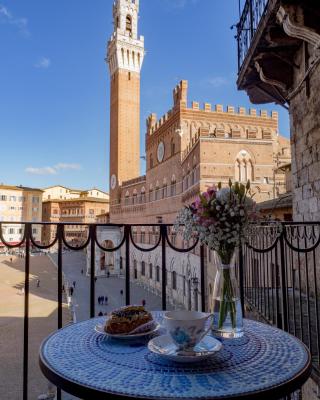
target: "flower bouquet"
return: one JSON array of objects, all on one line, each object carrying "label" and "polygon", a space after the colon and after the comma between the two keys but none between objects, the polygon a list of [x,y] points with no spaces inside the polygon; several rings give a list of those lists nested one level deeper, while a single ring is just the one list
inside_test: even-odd
[{"label": "flower bouquet", "polygon": [[230,179],[228,187],[222,189],[221,182],[216,186],[211,187],[205,192],[199,195],[195,202],[183,208],[176,219],[175,230],[180,230],[183,224],[184,228],[182,232],[184,240],[189,240],[195,236],[199,237],[200,242],[216,252],[220,260],[214,286],[212,310],[214,317],[213,328],[218,335],[226,337],[237,337],[242,336],[242,314],[238,288],[232,263],[234,259],[235,251],[240,245],[244,237],[244,232],[250,223],[256,220],[257,216],[255,203],[252,199],[249,180],[246,185],[238,182],[232,183]]}]

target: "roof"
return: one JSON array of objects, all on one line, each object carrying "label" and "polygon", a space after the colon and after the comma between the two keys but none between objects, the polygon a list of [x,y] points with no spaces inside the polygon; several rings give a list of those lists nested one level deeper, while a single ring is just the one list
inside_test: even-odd
[{"label": "roof", "polygon": [[0,189],[13,190],[33,191],[36,192],[43,192],[43,190],[38,188],[33,188],[27,187],[20,185],[21,186],[8,185],[0,184]]},{"label": "roof", "polygon": [[62,199],[49,199],[43,200],[43,204],[50,203],[57,203],[84,202],[92,202],[109,204],[109,199],[98,198],[94,197],[78,197],[80,198]]},{"label": "roof", "polygon": [[292,193],[286,193],[274,199],[265,201],[260,203],[257,203],[257,206],[258,210],[270,210],[282,208],[292,207],[293,198]]},{"label": "roof", "polygon": [[74,189],[66,187],[62,185],[53,185],[48,187],[47,187],[43,189],[44,191],[52,188],[61,187],[67,190],[73,191],[74,192],[78,192],[80,193],[86,190],[78,189]]}]

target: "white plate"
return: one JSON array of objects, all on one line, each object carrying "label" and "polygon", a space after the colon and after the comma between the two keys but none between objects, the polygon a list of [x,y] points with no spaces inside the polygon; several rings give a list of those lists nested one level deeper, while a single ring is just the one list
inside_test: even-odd
[{"label": "white plate", "polygon": [[186,363],[197,362],[208,358],[212,356],[216,353],[221,350],[222,346],[221,342],[211,336],[207,335],[195,346],[194,351],[179,351],[177,347],[172,340],[171,335],[163,335],[154,338],[149,341],[148,345],[148,349],[153,353],[170,360],[181,363]]},{"label": "white plate", "polygon": [[112,338],[119,339],[123,340],[121,339],[127,340],[131,339],[144,337],[157,332],[159,330],[160,326],[159,324],[155,322],[155,327],[151,330],[146,332],[134,334],[128,335],[130,334],[111,334],[105,331],[104,329],[104,325],[98,324],[94,328],[97,333],[105,335]]}]

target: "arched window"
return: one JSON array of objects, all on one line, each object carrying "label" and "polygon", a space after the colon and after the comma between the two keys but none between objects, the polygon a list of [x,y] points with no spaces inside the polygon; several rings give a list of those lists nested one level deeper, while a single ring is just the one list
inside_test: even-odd
[{"label": "arched window", "polygon": [[151,262],[149,265],[149,279],[153,280],[151,279],[153,279],[153,266]]},{"label": "arched window", "polygon": [[153,188],[152,183],[149,188],[149,201],[153,201],[154,200],[153,193]]},{"label": "arched window", "polygon": [[125,205],[129,205],[129,197],[130,195],[128,190],[125,195]]},{"label": "arched window", "polygon": [[137,279],[138,277],[137,265],[137,261],[135,259],[134,262],[134,279]]},{"label": "arched window", "polygon": [[175,290],[177,289],[177,276],[176,271],[172,271],[172,289]]},{"label": "arched window", "polygon": [[159,282],[160,282],[160,268],[157,264],[156,269],[156,281]]},{"label": "arched window", "polygon": [[149,167],[150,169],[153,168],[153,156],[154,155],[150,154],[150,158]]},{"label": "arched window", "polygon": [[155,190],[155,200],[159,200],[160,198],[160,194],[159,183],[157,180]]},{"label": "arched window", "polygon": [[126,18],[126,31],[130,33],[128,34],[132,34],[132,17],[129,15],[127,15]]},{"label": "arched window", "polygon": [[120,28],[120,21],[118,15],[116,18],[116,27],[119,28]]},{"label": "arched window", "polygon": [[171,155],[172,157],[175,153],[175,143],[173,137],[171,140],[170,147],[171,151]]},{"label": "arched window", "polygon": [[245,150],[241,150],[238,154],[235,163],[235,180],[241,182],[246,182],[249,180],[252,182],[254,179],[254,168],[252,160],[250,154]]},{"label": "arched window", "polygon": [[132,202],[133,205],[137,203],[137,190],[135,189],[133,193]]},{"label": "arched window", "polygon": [[143,260],[141,263],[141,275],[144,276],[145,276],[145,263]]},{"label": "arched window", "polygon": [[142,187],[141,192],[141,203],[145,203],[146,202],[145,193],[145,189],[146,188]]},{"label": "arched window", "polygon": [[162,195],[163,198],[166,198],[167,196],[167,182],[166,177],[163,182]]},{"label": "arched window", "polygon": [[176,194],[176,180],[175,175],[173,175],[171,181],[171,196],[175,196]]}]

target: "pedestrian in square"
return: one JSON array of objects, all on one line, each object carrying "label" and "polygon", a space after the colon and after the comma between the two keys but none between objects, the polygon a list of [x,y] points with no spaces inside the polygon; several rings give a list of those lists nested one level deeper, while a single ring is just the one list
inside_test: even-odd
[{"label": "pedestrian in square", "polygon": [[142,306],[144,307],[146,304],[146,300],[144,298],[142,301]]},{"label": "pedestrian in square", "polygon": [[73,287],[75,288],[76,285],[76,281],[73,281]]},{"label": "pedestrian in square", "polygon": [[40,287],[40,280],[38,278],[36,282],[37,282],[37,287]]},{"label": "pedestrian in square", "polygon": [[121,289],[120,291],[120,295],[123,296],[123,290]]}]

